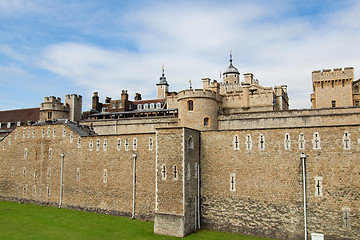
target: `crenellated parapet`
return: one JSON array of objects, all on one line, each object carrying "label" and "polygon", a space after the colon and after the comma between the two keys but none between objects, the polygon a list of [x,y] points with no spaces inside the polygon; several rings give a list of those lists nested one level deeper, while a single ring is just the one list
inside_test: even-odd
[{"label": "crenellated parapet", "polygon": [[333,80],[352,79],[353,79],[354,75],[354,68],[352,67],[345,67],[344,69],[342,68],[334,68],[333,70],[329,69],[317,70],[312,72],[312,76],[313,82],[320,81]]},{"label": "crenellated parapet", "polygon": [[44,98],[44,102],[40,104],[40,111],[50,110],[55,111],[69,111],[69,107],[65,105],[61,102],[61,98],[60,97],[50,96]]},{"label": "crenellated parapet", "polygon": [[186,89],[188,90],[183,90],[179,92],[177,96],[178,100],[179,101],[186,98],[207,98],[215,100],[218,102],[220,102],[222,101],[221,97],[222,98],[220,94],[214,91],[205,89]]}]

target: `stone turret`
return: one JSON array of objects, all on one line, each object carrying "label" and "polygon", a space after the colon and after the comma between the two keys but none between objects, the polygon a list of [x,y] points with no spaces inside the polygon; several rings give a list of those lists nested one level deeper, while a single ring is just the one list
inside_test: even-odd
[{"label": "stone turret", "polygon": [[354,78],[354,71],[353,67],[348,67],[343,69],[341,68],[336,68],[332,71],[331,69],[318,70],[312,72],[313,88],[313,92],[311,95],[312,108],[319,108],[342,107],[346,107],[353,106],[352,85]]},{"label": "stone turret", "polygon": [[230,53],[230,64],[228,68],[226,69],[225,70],[223,74],[223,84],[230,85],[238,85],[240,84],[239,80],[239,76],[240,74],[237,68],[233,66],[232,61],[232,53]]},{"label": "stone turret", "polygon": [[80,95],[73,94],[69,95],[69,94],[65,96],[65,105],[68,105],[69,107],[69,114],[68,119],[70,119],[70,121],[74,121],[75,122],[80,120],[81,119],[82,111],[82,96]]},{"label": "stone turret", "polygon": [[[221,96],[218,92],[210,90],[198,89],[189,89],[178,92],[178,100],[179,127],[187,127],[199,130],[214,130],[218,128],[218,111],[221,101]],[[214,88],[218,89],[218,85],[216,85],[217,82],[214,83]]]},{"label": "stone turret", "polygon": [[65,105],[61,102],[61,98],[53,96],[49,96],[44,98],[44,102],[40,104],[40,121],[50,120],[61,119],[68,119],[69,115],[69,111],[70,109],[69,105]]},{"label": "stone turret", "polygon": [[158,84],[156,84],[157,86],[157,98],[160,99],[161,99],[165,98],[168,91],[169,84],[167,82],[164,72],[164,65],[162,68],[162,77],[161,75],[160,80]]}]

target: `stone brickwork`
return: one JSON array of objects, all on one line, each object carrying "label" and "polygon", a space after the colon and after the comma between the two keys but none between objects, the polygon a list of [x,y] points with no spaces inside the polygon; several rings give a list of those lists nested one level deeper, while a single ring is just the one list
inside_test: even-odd
[{"label": "stone brickwork", "polygon": [[340,68],[336,68],[332,71],[329,69],[325,69],[322,71],[312,71],[313,89],[313,93],[311,96],[312,108],[319,108],[342,107],[346,107],[353,106],[352,86],[354,78],[354,68],[350,67],[344,69]]},{"label": "stone brickwork", "polygon": [[166,129],[157,129],[157,146],[158,146],[156,159],[156,208],[154,228],[154,232],[158,234],[163,234],[183,237],[196,230],[199,226],[200,217],[199,200],[199,146],[200,137],[197,131],[185,128],[170,128]]},{"label": "stone brickwork", "polygon": [[[209,228],[221,230],[226,230],[262,236],[270,236],[281,239],[302,239],[304,230],[302,178],[302,170],[300,156],[301,152],[308,154],[306,161],[306,174],[308,210],[308,233],[319,232],[324,234],[327,239],[356,239],[360,231],[359,225],[360,215],[359,209],[360,203],[359,150],[359,126],[330,127],[244,130],[224,131],[209,131],[201,133],[201,172],[202,220],[204,225]],[[351,219],[351,226],[345,227],[343,208],[350,209],[348,218]],[[344,149],[344,136],[346,132],[351,139],[349,149]],[[322,177],[320,189],[322,195],[317,194],[318,189],[315,177]],[[261,149],[260,135],[263,135],[263,149]],[[314,149],[315,140],[319,140],[317,149]],[[305,141],[299,141],[301,133]],[[299,150],[301,142],[305,148]],[[233,183],[230,176],[235,176]],[[290,137],[286,141],[286,133]],[[313,136],[318,133],[318,139]],[[231,190],[232,183],[235,189]]]},{"label": "stone brickwork", "polygon": [[[95,209],[128,216],[132,215],[133,203],[133,154],[137,154],[136,163],[135,217],[139,218],[152,219],[154,214],[155,172],[146,170],[155,169],[155,134],[140,134],[109,136],[97,136],[81,137],[65,125],[49,125],[18,128],[14,131],[3,141],[0,153],[1,165],[1,182],[0,195],[7,198],[24,199],[39,202],[46,202],[55,205],[60,203],[61,154],[64,154],[63,165],[63,189],[62,204],[69,207],[84,209]],[[149,142],[152,138],[152,147],[149,151]],[[22,128],[26,133],[23,139]],[[134,146],[134,139],[136,139],[136,150]],[[118,141],[120,141],[120,147],[118,151]],[[11,144],[8,140],[11,135]],[[29,129],[30,135],[26,134]],[[45,134],[42,136],[43,128]]]}]

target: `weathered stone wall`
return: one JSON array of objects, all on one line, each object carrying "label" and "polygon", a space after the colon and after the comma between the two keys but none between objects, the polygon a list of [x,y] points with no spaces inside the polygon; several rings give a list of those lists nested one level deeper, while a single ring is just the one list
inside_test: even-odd
[{"label": "weathered stone wall", "polygon": [[[324,234],[326,239],[356,239],[360,232],[359,222],[360,218],[360,174],[359,160],[360,154],[359,134],[360,126],[337,126],[331,127],[272,129],[265,129],[222,131],[207,131],[201,133],[201,166],[202,226],[214,229],[237,232],[281,239],[302,239],[304,228],[303,208],[302,171],[300,156],[303,152],[308,154],[306,179],[307,187],[308,217],[308,233],[318,232]],[[344,149],[344,137],[346,132],[351,140],[350,149]],[[345,228],[344,209],[350,209],[348,216],[351,225]],[[318,182],[315,179],[321,179],[321,195],[316,195]],[[319,139],[319,149],[313,149],[314,141]],[[299,134],[303,134],[305,142],[299,140]],[[263,149],[260,148],[260,134],[263,141]],[[300,142],[304,143],[305,149],[299,149]],[[248,140],[251,135],[251,144]],[[317,133],[318,138],[313,137]]]},{"label": "weathered stone wall", "polygon": [[352,107],[347,108],[311,109],[298,110],[278,111],[271,111],[251,113],[237,113],[230,111],[219,115],[218,120],[219,130],[238,129],[247,129],[270,128],[285,128],[300,127],[323,126],[351,125],[360,123],[360,108]]},{"label": "weathered stone wall", "polygon": [[[153,218],[155,204],[154,200],[155,188],[155,172],[148,169],[155,169],[155,134],[134,134],[110,136],[81,137],[64,125],[43,126],[18,128],[16,139],[14,130],[11,134],[11,144],[8,140],[9,136],[4,140],[5,144],[0,150],[1,168],[1,180],[0,195],[7,198],[26,199],[39,202],[47,202],[56,204],[60,203],[61,154],[64,154],[63,165],[63,194],[62,205],[83,209],[96,209],[129,216],[132,214],[133,204],[133,153],[137,155],[136,161],[135,218]],[[152,150],[149,150],[149,142],[152,138]],[[22,129],[25,129],[25,138],[23,138]],[[125,145],[128,140],[128,150],[125,150]],[[90,151],[90,141],[94,147]],[[134,139],[136,139],[136,150],[134,146]],[[121,143],[118,151],[118,139]],[[44,128],[45,136],[41,135]],[[26,134],[29,129],[30,135]],[[65,129],[65,136],[62,134]],[[97,148],[98,139],[99,143]]]}]

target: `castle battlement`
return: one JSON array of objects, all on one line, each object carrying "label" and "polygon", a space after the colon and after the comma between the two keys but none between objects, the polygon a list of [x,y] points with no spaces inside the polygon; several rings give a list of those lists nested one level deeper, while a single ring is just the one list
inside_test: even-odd
[{"label": "castle battlement", "polygon": [[312,77],[313,81],[325,81],[330,80],[347,79],[354,78],[354,68],[352,67],[347,67],[343,69],[341,68],[334,68],[333,70],[329,69],[317,70],[312,72]]},{"label": "castle battlement", "polygon": [[73,99],[78,100],[76,101],[82,100],[82,96],[81,95],[73,94],[67,94],[65,97],[65,101],[68,100]]},{"label": "castle battlement", "polygon": [[188,90],[183,90],[178,93],[178,100],[186,98],[209,98],[213,99],[217,101],[221,101],[221,96],[217,93],[211,90],[205,89],[186,89]]},{"label": "castle battlement", "polygon": [[44,103],[61,103],[61,99],[60,97],[50,96],[49,97],[45,97],[44,99]]}]

